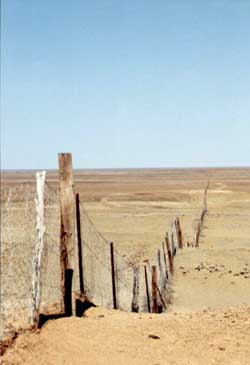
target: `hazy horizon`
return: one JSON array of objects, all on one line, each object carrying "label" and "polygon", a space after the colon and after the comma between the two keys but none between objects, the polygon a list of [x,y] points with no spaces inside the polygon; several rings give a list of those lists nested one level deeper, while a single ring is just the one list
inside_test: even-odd
[{"label": "hazy horizon", "polygon": [[[194,166],[192,167],[119,167],[87,168],[73,168],[74,171],[103,171],[108,170],[106,171],[125,170],[123,171],[130,170],[208,170],[212,169],[219,170],[233,170],[250,169],[250,166],[204,166],[198,167]],[[35,172],[39,170],[45,170],[49,172],[54,172],[58,171],[58,168],[53,168],[29,169],[22,168],[18,169],[1,169],[1,172],[5,173],[6,172]]]}]

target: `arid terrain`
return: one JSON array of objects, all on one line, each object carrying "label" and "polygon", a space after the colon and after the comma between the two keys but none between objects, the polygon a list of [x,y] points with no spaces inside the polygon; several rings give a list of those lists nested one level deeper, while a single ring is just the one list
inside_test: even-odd
[{"label": "arid terrain", "polygon": [[[75,170],[75,191],[79,192],[81,201],[96,227],[109,241],[113,241],[117,250],[131,263],[139,262],[156,257],[156,251],[175,218],[179,216],[184,238],[184,249],[178,251],[175,261],[175,272],[171,283],[172,291],[172,301],[166,312],[158,315],[129,313],[98,308],[89,309],[83,318],[66,318],[46,323],[39,333],[27,333],[20,335],[13,345],[6,351],[1,361],[6,364],[149,364],[250,364],[250,337],[250,168],[237,169],[103,170]],[[205,218],[198,249],[193,246],[195,229],[202,210],[204,191],[209,180],[207,203],[208,212]],[[33,179],[34,172],[9,172],[2,175],[2,185],[8,186]],[[53,171],[48,173],[48,183],[57,186],[57,173]]]}]

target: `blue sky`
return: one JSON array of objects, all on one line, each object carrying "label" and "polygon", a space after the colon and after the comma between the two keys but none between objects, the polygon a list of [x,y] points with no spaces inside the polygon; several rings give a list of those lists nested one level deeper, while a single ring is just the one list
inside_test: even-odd
[{"label": "blue sky", "polygon": [[245,166],[250,166],[250,0],[218,0],[202,1],[198,0],[126,1],[42,0],[2,0],[2,19],[1,136],[2,168],[16,169],[27,168],[39,169],[57,167],[57,152],[73,152],[74,168],[131,167]]}]

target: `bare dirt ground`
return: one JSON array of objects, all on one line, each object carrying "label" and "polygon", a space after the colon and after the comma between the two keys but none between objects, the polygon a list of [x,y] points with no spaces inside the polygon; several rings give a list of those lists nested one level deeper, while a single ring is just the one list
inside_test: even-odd
[{"label": "bare dirt ground", "polygon": [[250,305],[250,190],[249,181],[240,180],[237,184],[235,181],[211,182],[208,197],[208,214],[205,220],[200,243],[199,249],[191,249],[185,250],[179,254],[176,260],[176,275],[174,285],[175,298],[173,306],[175,310],[200,310],[206,308],[212,308],[227,307],[231,305]]},{"label": "bare dirt ground", "polygon": [[[208,214],[205,219],[199,248],[186,247],[178,253],[175,262],[175,275],[173,281],[173,300],[168,312],[160,315],[127,313],[116,311],[109,311],[102,308],[92,309],[86,312],[87,318],[74,318],[51,321],[42,329],[40,334],[26,334],[19,337],[14,345],[5,354],[2,360],[4,364],[114,364],[118,363],[149,364],[250,364],[249,342],[250,336],[250,169],[188,169],[186,170],[161,170],[77,171],[75,175],[75,188],[80,193],[81,199],[93,222],[106,238],[115,242],[116,248],[131,262],[138,262],[153,257],[172,221],[178,215],[180,219],[185,241],[193,242],[195,224],[200,214],[203,201],[203,191],[209,178],[210,184],[208,195]],[[17,181],[28,181],[32,176],[27,173],[18,174],[14,173],[5,176],[5,184],[13,184]],[[55,184],[57,173],[51,172],[48,177],[51,184]],[[161,338],[149,338],[150,334]]]},{"label": "bare dirt ground", "polygon": [[165,364],[249,364],[250,354],[249,344],[250,322],[250,310],[239,310],[215,311],[206,313],[184,314],[166,314],[156,315],[128,313],[99,308],[87,310],[85,318],[67,318],[49,322],[45,325],[40,334],[27,334],[19,337],[15,345],[7,351],[2,363],[6,365],[23,364],[39,364],[43,365],[66,364],[86,364],[90,365],[115,364],[144,364],[148,365]]}]

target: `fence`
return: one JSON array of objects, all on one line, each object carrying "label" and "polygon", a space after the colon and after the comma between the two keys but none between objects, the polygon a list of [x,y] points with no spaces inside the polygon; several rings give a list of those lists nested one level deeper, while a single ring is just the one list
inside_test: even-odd
[{"label": "fence", "polygon": [[[42,198],[39,189],[40,179],[37,184],[33,183],[26,183],[1,190],[1,254],[0,277],[0,339],[6,336],[12,336],[16,331],[33,325],[38,311],[57,311],[62,309],[59,250],[60,234],[60,210],[58,194],[46,183]],[[38,228],[42,224],[47,229],[42,233]],[[42,204],[42,213],[37,208]]]},{"label": "fence", "polygon": [[209,187],[209,181],[208,181],[206,186],[204,192],[203,204],[201,214],[198,221],[195,231],[195,240],[194,238],[195,247],[197,247],[199,246],[199,242],[202,229],[204,224],[204,220],[206,215],[208,211],[207,206],[207,195]]},{"label": "fence", "polygon": [[7,190],[1,190],[1,274],[0,278],[1,282],[0,289],[0,336],[7,332],[13,331],[11,324],[15,322],[20,326],[24,325],[22,319],[24,318],[29,320],[31,317],[32,291],[32,260],[35,243],[36,234],[35,209],[35,186],[31,184],[25,184]]},{"label": "fence", "polygon": [[147,261],[144,265],[131,265],[120,255],[114,243],[110,243],[96,228],[81,202],[78,194],[73,195],[72,156],[62,153],[59,157],[60,167],[60,189],[46,182],[46,173],[37,173],[37,183],[27,183],[1,190],[1,255],[0,278],[1,283],[0,296],[0,340],[13,335],[22,328],[30,328],[38,325],[40,315],[69,315],[77,311],[77,303],[86,301],[97,305],[129,311],[140,312],[155,312],[166,310],[171,298],[171,278],[174,273],[174,258],[178,249],[182,249],[184,245],[180,222],[177,217],[151,262]]},{"label": "fence", "polygon": [[[106,240],[93,223],[80,200],[79,193],[74,196],[71,155],[62,153],[59,157],[60,177],[60,188],[46,182],[46,172],[36,174],[36,183],[26,183],[1,190],[1,233],[0,300],[0,341],[12,336],[21,329],[37,326],[41,316],[63,316],[79,312],[77,305],[85,302],[112,308],[137,312],[155,312],[166,310],[171,300],[171,279],[174,273],[174,259],[178,249],[185,247],[179,217],[175,219],[151,262],[147,261],[144,265],[131,265],[120,255],[115,244]],[[200,221],[201,226],[207,210],[206,200],[208,184],[204,194],[204,205]]]},{"label": "fence", "polygon": [[[96,229],[83,206],[80,203],[80,216],[81,228],[80,251],[82,256],[83,270],[83,293],[92,301],[97,305],[109,307],[116,307],[122,310],[142,312],[148,311],[149,306],[147,302],[152,300],[151,285],[148,284],[151,280],[151,266],[149,261],[144,265],[131,265],[122,257],[116,249],[114,243],[110,244]],[[171,273],[168,275],[169,265],[166,256],[166,249],[164,244],[158,251],[154,263],[156,263],[158,275],[157,285],[158,289],[158,301],[163,305],[164,299],[167,300]],[[115,275],[115,285],[112,281],[112,268]],[[173,244],[176,251],[176,235],[174,235]],[[77,283],[81,283],[79,275],[80,269],[77,273]],[[112,256],[113,258],[113,266],[112,263]]]}]

